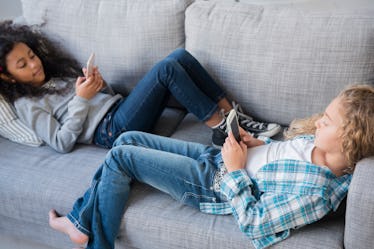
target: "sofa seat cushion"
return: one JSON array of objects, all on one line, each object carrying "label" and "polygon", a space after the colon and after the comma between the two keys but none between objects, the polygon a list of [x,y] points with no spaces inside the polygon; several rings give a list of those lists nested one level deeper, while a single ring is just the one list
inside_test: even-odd
[{"label": "sofa seat cushion", "polygon": [[[47,147],[35,148],[14,143],[0,138],[0,149],[2,179],[0,183],[0,229],[3,234],[10,234],[59,248],[68,248],[73,246],[65,235],[52,230],[48,225],[48,212],[51,208],[55,208],[63,214],[69,212],[75,199],[83,194],[89,185],[94,173],[102,161],[107,151],[93,146],[83,145],[78,146],[71,154],[59,154]],[[117,243],[117,248],[142,248],[146,249],[185,248],[215,248],[219,249],[238,248],[253,248],[249,240],[239,229],[232,215],[222,216],[204,214],[195,209],[183,205],[157,190],[139,183],[135,183],[123,218]],[[308,248],[314,242],[320,248],[342,248],[344,224],[344,219],[331,220],[317,223],[295,231],[293,236],[273,248]],[[23,158],[24,164],[18,163]]]}]

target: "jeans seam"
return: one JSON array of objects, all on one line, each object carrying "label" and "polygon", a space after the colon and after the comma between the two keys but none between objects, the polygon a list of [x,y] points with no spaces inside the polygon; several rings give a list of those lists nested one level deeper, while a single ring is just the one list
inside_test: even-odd
[{"label": "jeans seam", "polygon": [[72,214],[68,214],[67,217],[73,224],[78,230],[85,234],[89,236],[91,234],[89,230],[82,225],[81,224],[78,219],[75,218]]},{"label": "jeans seam", "polygon": [[[85,227],[80,224],[78,220],[80,220],[83,215],[86,211],[87,210],[87,206],[91,205],[92,202],[94,197],[93,195],[90,195],[90,197],[85,206],[83,206],[78,214],[79,219],[76,219],[74,218],[77,224],[85,230],[90,231],[85,228]],[[96,179],[91,186],[91,191],[95,190],[98,184],[98,182]]]},{"label": "jeans seam", "polygon": [[[203,198],[211,201],[215,203],[217,199],[216,197],[212,197],[205,195],[198,194],[191,192],[186,191],[186,193],[185,191],[181,199],[182,204],[183,203],[185,203],[185,200],[189,197],[199,198],[199,199]],[[201,201],[198,202],[201,203]],[[206,202],[205,200],[204,202]]]}]

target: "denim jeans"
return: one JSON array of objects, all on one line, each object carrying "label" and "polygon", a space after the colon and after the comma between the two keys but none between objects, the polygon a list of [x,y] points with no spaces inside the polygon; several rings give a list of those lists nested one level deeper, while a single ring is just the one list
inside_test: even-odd
[{"label": "denim jeans", "polygon": [[200,202],[221,202],[226,200],[220,192],[215,192],[213,187],[215,175],[222,165],[222,158],[219,149],[201,144],[183,141],[136,131],[125,132],[118,137],[103,163],[94,176],[91,186],[84,195],[75,202],[73,209],[66,217],[82,232],[90,237],[87,248],[103,249],[114,248],[114,242],[117,235],[130,189],[130,183],[134,180],[148,184],[168,194],[175,199],[187,205],[198,208]]},{"label": "denim jeans", "polygon": [[136,86],[131,92],[129,96],[116,105],[104,118],[97,128],[94,137],[94,143],[103,146],[107,148],[111,148],[114,141],[122,132],[127,131],[134,130],[150,132],[164,109],[170,96],[171,95],[190,112],[196,115],[201,121],[205,121],[211,117],[217,110],[217,102],[226,96],[224,92],[195,58],[184,49],[179,48],[155,65]]}]

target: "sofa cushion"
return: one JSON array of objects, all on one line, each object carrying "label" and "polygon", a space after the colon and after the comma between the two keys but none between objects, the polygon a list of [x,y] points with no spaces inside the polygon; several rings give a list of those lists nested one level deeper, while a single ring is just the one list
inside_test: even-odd
[{"label": "sofa cushion", "polygon": [[[72,248],[73,246],[66,235],[55,231],[48,226],[48,212],[51,208],[55,208],[62,214],[69,212],[75,199],[82,195],[89,185],[94,173],[103,160],[107,150],[87,145],[80,145],[72,152],[68,154],[59,154],[46,146],[39,148],[28,147],[0,138],[0,150],[2,179],[0,183],[0,229],[3,235],[7,234],[51,246],[51,248]],[[197,249],[214,248],[218,249],[239,248],[253,249],[249,239],[242,233],[237,225],[233,216],[229,215],[224,216],[204,214],[197,210],[181,204],[158,190],[135,182],[122,222],[116,248],[146,248],[159,249],[172,248]],[[322,221],[294,231],[292,236],[283,242],[274,246],[274,248],[311,248],[311,244],[316,248],[325,248],[342,249],[344,222],[343,218],[338,220]]]},{"label": "sofa cushion", "polygon": [[290,4],[269,3],[269,2],[253,4],[230,1],[197,1],[186,10],[186,48],[202,62],[217,81],[228,91],[229,95],[239,102],[247,112],[260,119],[268,121],[275,121],[285,125],[295,118],[308,116],[314,113],[321,112],[336,94],[346,85],[351,83],[366,82],[374,78],[374,4],[362,8],[350,4],[342,5],[338,8],[325,8],[328,4],[315,5],[310,9],[301,7],[307,1],[294,1]]},{"label": "sofa cushion", "polygon": [[37,0],[22,0],[24,21],[28,24],[42,24],[41,29],[64,47],[76,57],[83,67],[92,51],[96,53],[96,62],[104,78],[118,92],[125,93],[136,84],[143,75],[159,60],[178,47],[184,47],[184,14],[186,7],[194,0],[148,0],[136,1],[126,0],[120,1],[92,0],[88,1],[80,0],[68,0],[64,1],[56,0],[43,1]]},{"label": "sofa cushion", "polygon": [[1,136],[15,142],[31,146],[40,146],[43,142],[35,133],[35,132],[30,129],[24,124],[21,121],[17,116],[11,105],[5,100],[3,96],[0,95],[0,136]]},{"label": "sofa cushion", "polygon": [[372,189],[374,174],[374,157],[370,157],[362,160],[357,164],[348,195],[349,202],[347,204],[347,209],[345,233],[345,249],[366,248],[374,248],[374,241],[372,238],[372,231],[374,231],[374,193]]}]

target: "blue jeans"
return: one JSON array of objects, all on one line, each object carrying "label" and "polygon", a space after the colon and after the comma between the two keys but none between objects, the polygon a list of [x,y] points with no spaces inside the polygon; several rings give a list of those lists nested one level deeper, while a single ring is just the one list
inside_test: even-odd
[{"label": "blue jeans", "polygon": [[135,180],[148,184],[168,194],[175,199],[187,205],[198,208],[200,202],[221,202],[226,200],[220,192],[215,192],[213,187],[215,174],[222,164],[220,149],[196,143],[188,142],[136,131],[131,131],[122,134],[115,142],[112,149],[108,153],[104,162],[95,174],[91,186],[84,195],[75,202],[73,209],[66,217],[82,232],[90,237],[87,248],[103,249],[114,248],[114,242],[119,229],[130,190],[130,183]]},{"label": "blue jeans", "polygon": [[202,121],[208,120],[218,109],[217,102],[226,96],[224,92],[195,58],[184,49],[180,48],[173,52],[154,66],[135,87],[127,98],[123,100],[112,108],[97,127],[94,137],[94,143],[103,146],[107,148],[111,148],[114,141],[119,135],[125,131],[136,130],[150,132],[164,109],[170,96],[171,95],[190,112],[194,114]]}]

